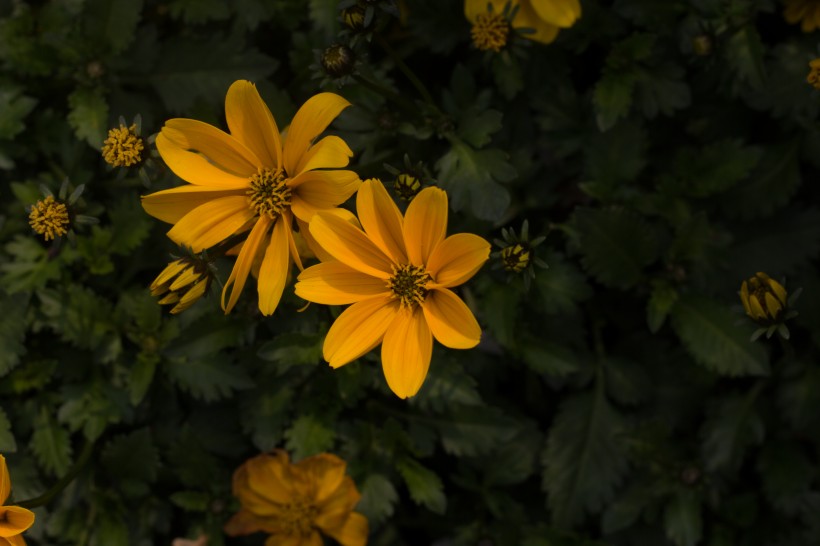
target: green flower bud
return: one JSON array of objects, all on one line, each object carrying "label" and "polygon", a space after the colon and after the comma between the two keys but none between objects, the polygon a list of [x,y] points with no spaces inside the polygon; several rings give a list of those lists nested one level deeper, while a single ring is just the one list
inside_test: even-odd
[{"label": "green flower bud", "polygon": [[420,180],[411,174],[405,173],[401,173],[396,178],[394,184],[394,189],[399,196],[406,201],[411,201],[421,189],[422,185]]},{"label": "green flower bud", "polygon": [[509,271],[516,272],[521,272],[529,266],[531,259],[531,250],[528,244],[519,242],[501,249],[501,258],[504,268]]}]

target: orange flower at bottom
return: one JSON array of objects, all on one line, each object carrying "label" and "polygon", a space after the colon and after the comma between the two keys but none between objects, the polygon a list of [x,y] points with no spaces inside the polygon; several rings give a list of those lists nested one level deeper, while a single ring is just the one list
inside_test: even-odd
[{"label": "orange flower at bottom", "polygon": [[271,454],[262,454],[247,461],[236,470],[233,479],[233,492],[243,506],[224,527],[225,532],[232,536],[263,532],[271,534],[264,546],[323,546],[322,534],[331,537],[343,546],[366,546],[369,529],[368,522],[364,516],[352,511],[361,497],[351,478],[345,475],[346,463],[334,455],[325,453],[310,457],[292,465],[286,452],[278,450]]},{"label": "orange flower at bottom", "polygon": [[34,513],[25,508],[14,506],[7,506],[4,504],[10,494],[11,488],[10,478],[4,456],[0,455],[0,546],[26,546],[26,543],[21,534],[32,526],[35,519]]}]

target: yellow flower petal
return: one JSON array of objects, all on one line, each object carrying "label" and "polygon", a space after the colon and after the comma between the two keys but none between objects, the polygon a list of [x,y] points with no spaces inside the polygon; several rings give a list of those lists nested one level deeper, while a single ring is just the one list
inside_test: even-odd
[{"label": "yellow flower petal", "polygon": [[367,518],[361,514],[352,512],[341,527],[336,528],[332,530],[326,530],[324,531],[342,546],[366,546],[369,533],[369,526]]},{"label": "yellow flower petal", "polygon": [[194,209],[210,201],[223,197],[234,195],[244,195],[244,190],[236,190],[218,187],[211,187],[191,185],[185,185],[175,188],[159,191],[141,198],[142,205],[148,214],[168,223],[175,223]]},{"label": "yellow flower petal", "polygon": [[359,219],[368,237],[388,256],[396,263],[407,263],[402,227],[403,219],[400,211],[379,180],[371,179],[364,182],[357,193],[356,206]]},{"label": "yellow flower petal", "polygon": [[773,279],[768,279],[768,287],[772,290],[782,306],[785,306],[787,302],[787,294],[783,286],[778,282]]},{"label": "yellow flower petal", "polygon": [[10,477],[5,459],[3,455],[0,455],[0,505],[4,504],[10,494],[11,486]]},{"label": "yellow flower petal", "polygon": [[310,535],[304,538],[301,534],[274,534],[268,537],[263,545],[268,546],[325,546],[319,533],[313,530]]},{"label": "yellow flower petal", "polygon": [[513,22],[514,28],[529,28],[534,30],[534,33],[522,34],[525,38],[547,44],[553,42],[556,38],[560,29],[559,27],[541,19],[530,4],[529,2],[524,2],[519,4],[520,8]]},{"label": "yellow flower petal", "polygon": [[411,202],[407,209],[404,220],[404,239],[408,257],[413,265],[420,266],[425,266],[432,251],[445,238],[448,215],[448,205],[447,194],[439,188],[429,187],[421,191]]},{"label": "yellow flower petal", "polygon": [[318,211],[311,221],[309,227],[311,235],[324,249],[336,259],[359,271],[385,280],[392,276],[392,263],[376,245],[366,236],[364,232],[337,216]]},{"label": "yellow flower petal", "polygon": [[5,540],[8,546],[27,546],[25,541],[22,535],[18,535],[14,536],[8,537],[4,539],[0,538],[0,546],[3,545],[2,541]]},{"label": "yellow flower petal", "polygon": [[345,167],[349,164],[349,160],[354,154],[344,140],[337,136],[332,135],[325,137],[309,148],[307,152],[303,155],[296,167],[296,172],[301,173],[315,169],[319,169],[340,168]]},{"label": "yellow flower petal", "polygon": [[260,517],[242,507],[223,527],[223,531],[230,536],[242,536],[262,531],[266,531],[270,532],[274,529],[270,522],[270,518]]},{"label": "yellow flower petal", "polygon": [[357,490],[352,480],[349,476],[345,476],[342,481],[332,493],[321,502],[317,504],[318,513],[315,519],[315,525],[323,531],[331,536],[334,531],[339,530],[344,526],[345,522],[360,499],[361,495]]},{"label": "yellow flower petal", "polygon": [[291,209],[296,217],[308,223],[317,210],[330,209],[336,207],[348,199],[359,187],[361,182],[356,172],[345,170],[336,170],[334,171],[308,171],[290,180],[288,184],[293,192]]},{"label": "yellow flower petal", "polygon": [[259,308],[263,315],[270,316],[275,310],[280,300],[288,277],[289,255],[289,248],[287,231],[291,228],[280,218],[274,224],[272,235],[261,265],[258,281]]},{"label": "yellow flower petal", "polygon": [[766,313],[759,300],[757,296],[753,295],[750,299],[750,305],[752,312],[752,318],[759,319],[766,319]]},{"label": "yellow flower petal", "polygon": [[384,280],[357,271],[340,262],[334,260],[311,266],[299,275],[295,288],[296,295],[308,301],[328,305],[344,305],[353,303],[382,294],[386,295],[390,293]]},{"label": "yellow flower petal", "polygon": [[278,510],[275,504],[283,505],[292,501],[294,494],[293,484],[288,455],[283,451],[277,450],[272,453],[259,455],[250,459],[237,469],[233,477],[233,493],[240,501],[244,508],[259,516],[275,514]]},{"label": "yellow flower petal", "polygon": [[15,506],[0,506],[0,537],[11,537],[20,534],[32,526],[35,520],[35,514],[27,509]]},{"label": "yellow flower petal", "polygon": [[461,233],[448,237],[435,247],[427,263],[427,268],[436,283],[446,287],[457,286],[467,281],[479,270],[489,257],[490,249],[489,243],[482,238],[473,234]]},{"label": "yellow flower petal", "polygon": [[432,351],[432,335],[420,306],[416,306],[413,310],[402,308],[387,329],[384,335],[381,352],[383,371],[389,387],[398,396],[403,399],[415,395],[420,388],[428,372]]},{"label": "yellow flower petal", "polygon": [[204,156],[196,151],[191,151],[185,147],[181,147],[167,137],[162,131],[157,137],[156,142],[157,149],[167,166],[180,178],[193,184],[211,187],[218,187],[226,189],[245,189],[249,183],[247,177],[238,176],[224,170],[212,163]]},{"label": "yellow flower petal", "polygon": [[[308,223],[301,221],[297,216],[296,221],[299,228],[299,232],[314,255],[322,262],[334,261],[333,256],[323,249],[313,237],[310,232]],[[336,208],[323,211],[326,214],[331,214],[337,216],[346,221],[355,227],[361,230],[361,226],[354,214],[345,209]]]},{"label": "yellow flower petal", "polygon": [[245,80],[240,80],[233,83],[227,93],[225,103],[226,119],[231,135],[237,139],[254,152],[264,165],[275,170],[280,169],[282,165],[281,153],[282,149],[279,131],[271,112],[260,96],[254,84]]},{"label": "yellow flower petal", "polygon": [[212,163],[221,169],[239,177],[248,178],[257,172],[259,168],[264,166],[256,155],[237,139],[209,124],[195,120],[180,118],[176,118],[167,121],[161,131],[169,141],[177,147],[186,150],[195,150],[204,156]]},{"label": "yellow flower petal", "polygon": [[462,300],[453,292],[445,288],[438,288],[430,291],[422,306],[425,319],[435,339],[445,346],[454,349],[468,349],[474,347],[480,342],[481,330],[472,312]]},{"label": "yellow flower petal", "polygon": [[212,247],[235,233],[254,217],[254,212],[249,208],[247,198],[243,196],[229,196],[216,199],[203,204],[191,211],[178,221],[167,233],[168,237],[178,244],[191,248],[195,252]]},{"label": "yellow flower petal", "polygon": [[312,142],[350,103],[342,97],[333,93],[326,92],[315,95],[305,102],[295,115],[288,131],[284,144],[284,163],[286,172],[292,177],[300,174],[298,167]]},{"label": "yellow flower petal", "polygon": [[306,458],[295,465],[303,472],[305,477],[313,486],[313,493],[312,498],[315,503],[321,503],[327,499],[340,488],[345,477],[346,467],[346,463],[338,457],[332,454],[326,453],[322,453]]},{"label": "yellow flower petal", "polygon": [[342,312],[330,328],[324,342],[323,349],[324,358],[332,367],[337,368],[354,360],[367,353],[381,342],[385,332],[396,314],[399,306],[398,302],[387,296],[378,296],[355,303]]},{"label": "yellow flower petal", "polygon": [[573,25],[577,19],[581,16],[581,6],[579,0],[529,0],[522,3],[529,3],[532,7],[540,19],[547,23],[563,28],[567,28]]},{"label": "yellow flower petal", "polygon": [[741,285],[740,295],[741,301],[745,310],[748,316],[752,316],[751,309],[749,303],[749,293],[748,288],[747,281],[744,280]]},{"label": "yellow flower petal", "polygon": [[304,269],[297,245],[295,235],[292,227],[293,225],[293,214],[289,211],[285,211],[281,219],[287,227],[286,232],[289,252],[292,260],[301,273]]},{"label": "yellow flower petal", "polygon": [[[262,216],[256,223],[242,247],[229,277],[223,288],[221,303],[222,307],[226,314],[232,310],[236,303],[243,289],[258,249],[265,237],[266,233],[269,229],[271,220],[266,216]],[[225,299],[230,290],[230,295],[226,306]]]}]

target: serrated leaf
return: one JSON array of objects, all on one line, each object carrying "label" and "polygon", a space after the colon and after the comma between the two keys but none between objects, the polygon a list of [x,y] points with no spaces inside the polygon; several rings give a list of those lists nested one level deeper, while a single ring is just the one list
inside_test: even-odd
[{"label": "serrated leaf", "polygon": [[666,505],[664,511],[664,525],[668,538],[677,546],[694,546],[701,541],[703,526],[700,503],[694,492],[687,491],[676,494]]},{"label": "serrated leaf", "polygon": [[627,488],[625,492],[619,495],[614,501],[609,504],[604,513],[602,519],[602,530],[605,535],[614,533],[631,527],[640,516],[643,510],[655,500],[650,487],[648,487],[643,484],[638,484]]},{"label": "serrated leaf", "polygon": [[295,332],[279,335],[274,339],[265,343],[258,349],[257,354],[261,359],[279,363],[281,372],[293,365],[314,365],[322,361],[322,345],[324,336],[320,334],[306,334]]},{"label": "serrated leaf", "polygon": [[482,148],[491,142],[491,135],[501,129],[503,114],[495,110],[479,110],[471,107],[464,112],[458,126],[458,133],[464,140],[475,148]]},{"label": "serrated leaf", "polygon": [[136,196],[127,196],[108,206],[108,215],[111,220],[110,252],[120,255],[128,255],[143,242],[148,235],[152,226],[151,219],[143,210]]},{"label": "serrated leaf", "polygon": [[25,129],[24,119],[34,108],[37,103],[37,100],[24,94],[21,89],[13,87],[8,87],[4,89],[0,89],[0,102],[3,106],[0,109],[0,139],[11,139],[20,133]]},{"label": "serrated leaf", "polygon": [[579,365],[577,356],[569,349],[558,344],[547,341],[540,340],[531,342],[521,348],[523,359],[529,368],[538,373],[550,377],[565,377],[578,371]]},{"label": "serrated leaf", "polygon": [[136,28],[139,21],[144,0],[86,0],[83,23],[90,33],[105,39],[105,47],[113,53],[118,53],[122,51],[133,41]]},{"label": "serrated leaf", "polygon": [[537,270],[534,282],[541,296],[542,311],[552,314],[566,313],[575,309],[577,304],[589,298],[592,292],[584,274],[576,265],[566,260],[563,255],[556,252],[550,252],[543,258],[549,267],[545,270]]},{"label": "serrated leaf", "polygon": [[725,49],[726,59],[739,81],[745,82],[753,87],[761,87],[766,79],[766,73],[763,58],[763,47],[759,33],[753,26],[745,26],[733,34],[727,42]]},{"label": "serrated leaf", "polygon": [[292,453],[293,460],[297,461],[318,453],[331,450],[335,439],[335,432],[316,417],[309,415],[303,415],[294,421],[292,425],[285,433],[287,449]]},{"label": "serrated leaf", "polygon": [[413,459],[403,459],[397,463],[396,468],[402,476],[414,502],[424,506],[434,513],[442,514],[446,512],[447,501],[440,478],[434,473]]},{"label": "serrated leaf", "polygon": [[542,457],[544,469],[542,486],[548,492],[548,502],[555,525],[566,528],[573,527],[580,521],[585,511],[596,513],[602,510],[613,497],[616,487],[621,481],[627,470],[627,461],[617,441],[617,437],[625,426],[622,416],[610,405],[601,389],[597,388],[595,392],[578,395],[564,400],[549,431],[547,445]]},{"label": "serrated leaf", "polygon": [[612,128],[618,120],[627,116],[632,104],[632,96],[637,79],[636,74],[629,72],[620,73],[613,71],[608,71],[596,84],[593,95],[593,105],[595,109],[597,126],[602,133]]},{"label": "serrated leaf", "polygon": [[241,408],[243,430],[250,435],[253,443],[260,451],[265,452],[272,450],[282,443],[284,427],[290,413],[293,395],[292,391],[284,389],[276,392],[266,390],[261,392],[254,398],[243,398]]},{"label": "serrated leaf", "polygon": [[118,436],[109,441],[103,449],[101,459],[103,465],[111,477],[116,479],[118,489],[130,496],[141,496],[147,494],[150,490],[149,486],[156,480],[160,465],[159,451],[153,442],[151,431],[147,428],[142,428],[127,434]]},{"label": "serrated leaf", "polygon": [[101,148],[108,130],[108,104],[102,91],[98,89],[78,88],[69,96],[68,100],[70,111],[67,118],[76,135],[79,139],[84,140],[92,147],[98,150]]},{"label": "serrated leaf", "polygon": [[500,445],[498,450],[487,456],[486,471],[484,482],[489,486],[507,486],[522,483],[536,472],[538,461],[538,455],[543,443],[543,437],[535,425],[523,426],[511,440]]},{"label": "serrated leaf", "polygon": [[688,351],[698,363],[721,375],[732,376],[755,375],[767,375],[769,371],[768,356],[762,346],[749,341],[749,332],[736,325],[738,317],[725,307],[713,301],[695,297],[688,297],[678,301],[672,312],[672,326]]},{"label": "serrated leaf", "polygon": [[71,455],[72,451],[68,431],[57,423],[44,406],[34,421],[34,428],[31,438],[30,447],[40,465],[51,475],[60,476],[66,473],[71,463]]},{"label": "serrated leaf", "polygon": [[473,456],[486,453],[502,443],[510,440],[516,432],[517,421],[507,416],[499,409],[487,406],[455,406],[444,416],[435,421],[441,437],[442,446],[446,452],[456,456]]},{"label": "serrated leaf", "polygon": [[253,387],[254,383],[242,368],[231,364],[224,356],[214,355],[215,356],[195,358],[191,360],[173,359],[167,362],[164,368],[170,379],[182,389],[193,396],[206,402],[211,402],[231,396],[235,391]]},{"label": "serrated leaf", "polygon": [[813,481],[817,474],[817,470],[798,444],[782,441],[778,443],[767,443],[760,454],[757,463],[757,469],[760,476],[767,499],[773,506],[787,515],[792,517],[798,515],[806,496],[810,491]]},{"label": "serrated leaf", "polygon": [[586,168],[590,176],[597,182],[608,185],[620,182],[628,183],[634,181],[646,164],[647,135],[645,130],[639,125],[634,123],[622,123],[605,132],[593,135],[584,150]]},{"label": "serrated leaf", "polygon": [[20,234],[3,247],[12,258],[8,262],[0,263],[0,269],[3,273],[2,281],[5,291],[10,294],[26,291],[32,291],[43,287],[49,281],[59,278],[63,266],[59,260],[51,260],[46,249],[42,246],[32,237]]},{"label": "serrated leaf", "polygon": [[477,389],[477,381],[467,373],[459,363],[447,362],[448,365],[431,367],[419,396],[412,397],[409,401],[412,406],[417,406],[425,410],[432,410],[438,413],[444,412],[448,408],[454,405],[469,406],[477,406],[483,403]]},{"label": "serrated leaf", "polygon": [[169,498],[172,503],[181,508],[187,511],[200,512],[204,512],[209,509],[210,501],[209,495],[203,492],[197,491],[180,491],[172,494]]},{"label": "serrated leaf", "polygon": [[601,282],[607,285],[626,289],[636,284],[642,279],[644,268],[658,258],[658,245],[652,231],[643,219],[624,210],[612,209],[603,210],[583,208],[578,208],[573,216],[572,223],[578,234],[578,247],[582,255],[582,262],[585,268]]},{"label": "serrated leaf", "polygon": [[695,197],[705,197],[724,192],[744,180],[754,168],[759,160],[761,153],[758,148],[747,146],[741,141],[736,139],[728,139],[712,143],[700,149],[687,148],[678,152],[675,161],[675,170],[679,191]]},{"label": "serrated leaf", "polygon": [[17,445],[12,431],[12,427],[7,415],[4,410],[0,407],[0,453],[13,453],[17,451]]},{"label": "serrated leaf", "polygon": [[607,392],[614,401],[624,405],[636,405],[645,401],[651,396],[652,386],[650,377],[640,363],[629,359],[617,357],[609,357],[604,360],[603,365]]},{"label": "serrated leaf", "polygon": [[[157,66],[148,78],[169,110],[178,113],[188,110],[199,97],[213,103],[222,103],[229,86],[237,79],[261,80],[274,72],[278,62],[254,49],[245,49],[238,40],[197,42],[189,39],[171,39],[165,43]],[[284,125],[284,120],[278,122]]]},{"label": "serrated leaf", "polygon": [[456,142],[449,151],[437,161],[435,166],[438,172],[438,178],[443,189],[449,193],[451,207],[457,211],[468,207],[477,218],[496,221],[503,215],[510,203],[510,194],[499,182],[511,181],[518,174],[507,160],[507,154],[497,149],[488,149],[476,150],[464,143]]},{"label": "serrated leaf", "polygon": [[129,393],[131,404],[135,406],[139,405],[147,393],[152,383],[157,366],[161,359],[157,354],[140,352],[137,356],[136,362],[131,370],[129,377]]},{"label": "serrated leaf", "polygon": [[383,474],[368,474],[360,487],[362,496],[356,507],[356,511],[361,513],[366,516],[371,525],[375,526],[393,515],[396,504],[398,500],[398,494],[392,483]]},{"label": "serrated leaf", "polygon": [[721,469],[733,470],[739,468],[742,462],[746,451],[750,446],[758,444],[763,440],[765,432],[764,424],[753,407],[753,398],[734,395],[729,395],[714,406],[702,429],[703,442],[701,448],[701,453],[707,470],[714,471]]},{"label": "serrated leaf", "polygon": [[640,105],[641,110],[646,118],[653,119],[660,113],[667,116],[671,116],[677,111],[688,107],[691,103],[691,93],[688,85],[683,80],[686,72],[680,67],[671,63],[666,63],[649,69],[641,70],[638,75],[635,95],[637,99],[636,104]]}]

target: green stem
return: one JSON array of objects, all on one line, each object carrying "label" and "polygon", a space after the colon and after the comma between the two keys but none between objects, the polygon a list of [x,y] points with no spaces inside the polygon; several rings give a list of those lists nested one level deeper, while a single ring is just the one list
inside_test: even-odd
[{"label": "green stem", "polygon": [[405,76],[428,104],[438,115],[443,115],[435,103],[431,95],[423,83],[390,46],[382,36],[376,35],[376,39],[378,43]]},{"label": "green stem", "polygon": [[83,469],[90,459],[94,449],[94,442],[87,441],[79,457],[75,462],[72,468],[56,483],[47,492],[40,496],[17,503],[16,505],[28,509],[34,508],[48,504],[53,498],[64,490],[76,477]]}]

